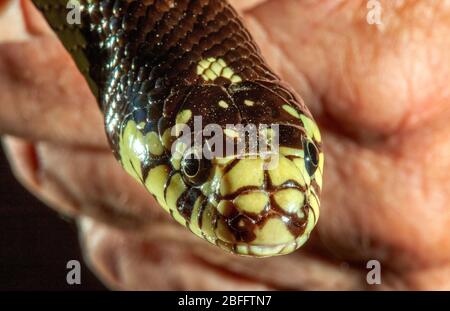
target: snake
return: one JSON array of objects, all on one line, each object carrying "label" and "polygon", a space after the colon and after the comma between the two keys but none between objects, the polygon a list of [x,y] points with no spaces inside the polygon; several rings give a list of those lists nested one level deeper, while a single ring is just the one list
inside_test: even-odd
[{"label": "snake", "polygon": [[[70,55],[92,91],[104,116],[105,129],[112,152],[126,172],[142,185],[175,220],[197,236],[219,247],[227,252],[242,256],[267,257],[292,253],[306,243],[318,221],[324,162],[323,145],[319,127],[301,97],[271,69],[237,11],[225,0],[69,0],[32,0]],[[211,153],[211,157],[201,156],[204,150],[215,151],[211,142],[212,137],[204,134],[210,124],[223,131],[215,141],[233,147],[242,146],[240,153]],[[238,125],[264,129],[246,143],[246,134],[236,130]],[[261,147],[264,143],[269,146],[264,152],[250,146]],[[275,158],[276,165],[268,165]]]}]

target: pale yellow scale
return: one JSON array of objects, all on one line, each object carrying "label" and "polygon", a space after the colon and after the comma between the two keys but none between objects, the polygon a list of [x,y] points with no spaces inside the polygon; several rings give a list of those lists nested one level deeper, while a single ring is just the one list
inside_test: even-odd
[{"label": "pale yellow scale", "polygon": [[202,77],[206,81],[213,81],[220,77],[227,79],[233,83],[238,83],[242,81],[242,78],[238,75],[227,65],[225,61],[221,58],[217,59],[213,57],[209,57],[211,58],[204,59],[199,62],[197,66],[197,74]]},{"label": "pale yellow scale", "polygon": [[[264,171],[263,173],[264,160],[260,158],[254,159],[242,159],[228,172],[222,177],[220,188],[220,194],[224,196],[235,192],[244,187],[262,187],[264,180]],[[245,174],[241,173],[245,171]]]},{"label": "pale yellow scale", "polygon": [[301,175],[298,167],[290,160],[283,156],[280,156],[278,166],[274,169],[268,171],[271,181],[274,186],[280,186],[286,182],[290,180],[294,181],[300,185],[304,186],[305,184],[304,180],[300,177]]},{"label": "pale yellow scale", "polygon": [[[261,228],[257,228],[255,232],[256,239],[251,243],[257,245],[276,245],[288,243],[294,240],[295,238],[288,229],[285,223],[280,219],[276,218],[272,218],[267,221],[265,225]],[[276,237],[276,239],[273,238]]]},{"label": "pale yellow scale", "polygon": [[159,204],[169,213],[169,208],[164,198],[164,189],[165,181],[168,180],[170,171],[169,167],[166,165],[160,165],[150,170],[149,174],[145,183],[146,188],[155,196]]},{"label": "pale yellow scale", "polygon": [[245,193],[240,195],[234,200],[234,204],[235,204],[238,210],[244,213],[249,213],[258,214],[262,213],[269,203],[269,199],[268,195],[264,192],[251,192],[249,193]]},{"label": "pale yellow scale", "polygon": [[229,107],[229,104],[225,101],[222,100],[218,102],[219,107],[226,109],[230,108]]},{"label": "pale yellow scale", "polygon": [[296,189],[285,189],[277,192],[274,196],[275,201],[283,210],[289,214],[298,214],[301,210],[304,204],[305,198],[303,193]]},{"label": "pale yellow scale", "polygon": [[255,102],[251,100],[244,100],[244,104],[247,106],[251,107],[255,105]]}]

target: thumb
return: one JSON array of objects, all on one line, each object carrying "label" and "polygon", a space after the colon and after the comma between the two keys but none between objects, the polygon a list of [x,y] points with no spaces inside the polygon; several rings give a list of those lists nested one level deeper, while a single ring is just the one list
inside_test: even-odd
[{"label": "thumb", "polygon": [[103,121],[95,100],[83,78],[76,68],[73,62],[41,15],[29,0],[7,0],[0,3],[0,134],[8,134],[35,141],[42,140],[74,145],[85,145],[106,147],[106,140],[103,129]]}]

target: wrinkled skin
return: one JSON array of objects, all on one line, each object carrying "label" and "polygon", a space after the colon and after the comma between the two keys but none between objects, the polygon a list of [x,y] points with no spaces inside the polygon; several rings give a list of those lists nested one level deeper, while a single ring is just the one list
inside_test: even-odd
[{"label": "wrinkled skin", "polygon": [[[14,1],[14,6],[6,10],[5,1],[0,1],[0,133],[5,134],[4,143],[15,175],[28,189],[58,211],[73,216],[79,225],[80,237],[87,262],[105,283],[114,289],[234,289],[450,289],[450,184],[447,179],[450,168],[450,56],[450,3],[446,1],[410,1],[398,6],[396,1],[382,1],[384,25],[379,28],[366,24],[366,1],[304,1],[288,0],[244,1],[234,0],[234,4],[242,13],[268,61],[304,98],[321,125],[327,158],[320,221],[307,247],[291,255],[267,259],[242,258],[227,254],[195,237],[169,218],[145,190],[131,179],[115,161],[107,145],[101,115],[87,85],[61,46],[28,1]],[[366,261],[378,259],[382,266],[382,286],[369,286],[366,282]]]}]

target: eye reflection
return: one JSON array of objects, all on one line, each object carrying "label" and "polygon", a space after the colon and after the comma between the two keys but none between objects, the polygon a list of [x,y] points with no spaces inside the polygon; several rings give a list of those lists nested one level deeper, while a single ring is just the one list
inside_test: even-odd
[{"label": "eye reflection", "polygon": [[200,185],[206,181],[209,175],[211,167],[211,163],[207,160],[202,158],[194,151],[189,151],[183,158],[181,164],[181,168],[185,181],[190,184],[196,186]]},{"label": "eye reflection", "polygon": [[189,159],[185,159],[183,163],[183,172],[188,178],[192,178],[196,176],[198,173],[200,169],[200,166],[201,164],[199,159],[191,158]]}]

